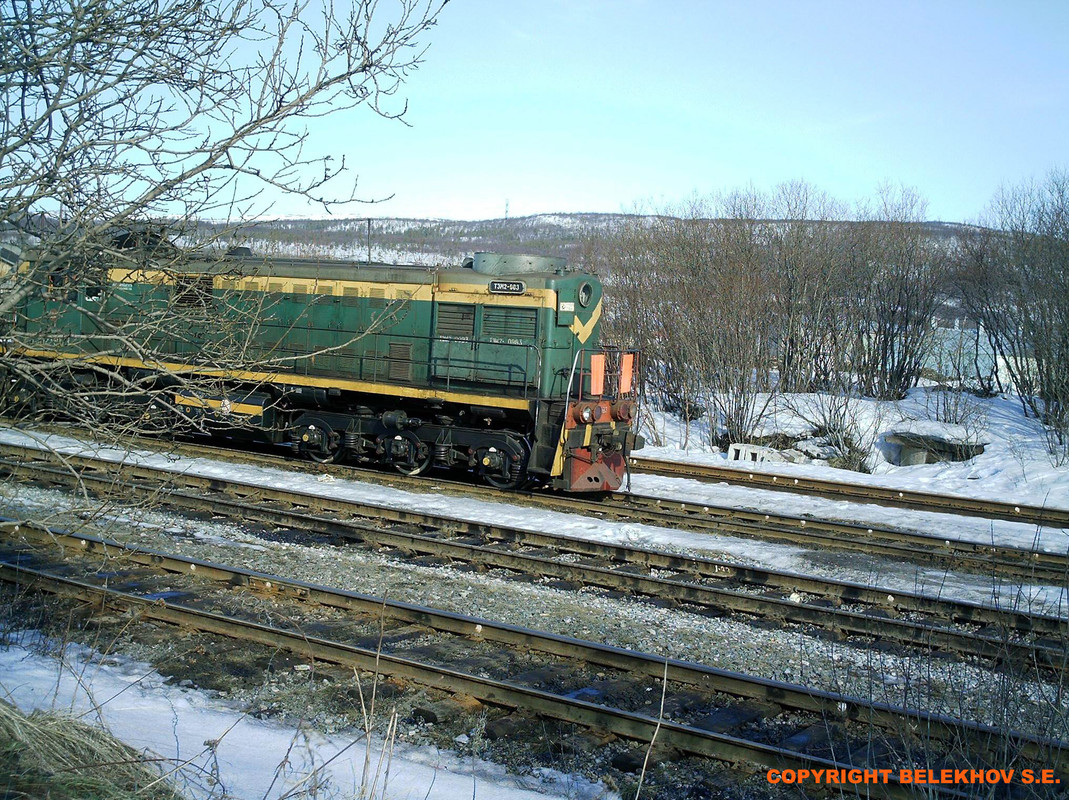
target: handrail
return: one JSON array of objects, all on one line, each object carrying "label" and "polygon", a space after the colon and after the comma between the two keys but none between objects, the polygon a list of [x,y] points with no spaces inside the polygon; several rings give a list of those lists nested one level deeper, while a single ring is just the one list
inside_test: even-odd
[{"label": "handrail", "polygon": [[[450,337],[387,333],[381,333],[387,343],[399,341],[412,345],[427,344],[427,359],[389,357],[388,353],[366,350],[358,354],[351,354],[342,349],[324,354],[341,359],[354,361],[359,379],[388,379],[390,364],[396,364],[424,368],[427,372],[425,380],[409,378],[409,382],[431,386],[443,381],[447,390],[456,382],[475,383],[501,383],[505,389],[520,389],[519,396],[527,398],[537,391],[542,367],[542,352],[535,344],[502,342],[484,338]],[[523,351],[522,359],[518,354],[510,364],[480,357],[479,348],[486,346]],[[435,353],[436,346],[452,342],[471,347],[471,358],[463,358],[451,352]],[[483,377],[461,378],[448,374],[451,369],[469,369],[474,373],[482,373]],[[443,367],[447,374],[435,375],[438,366]],[[510,376],[522,371],[522,376],[515,378]],[[306,370],[315,366],[308,364]]]},{"label": "handrail", "polygon": [[[584,354],[602,354],[616,357],[615,367],[610,369],[608,359],[604,375],[604,391],[597,395],[590,393],[589,399],[607,399],[611,401],[620,399],[621,357],[629,353],[637,358],[638,353],[637,349],[627,349],[615,346],[604,346],[597,348],[581,348],[575,355],[569,377],[567,389],[567,400],[574,400],[578,402],[584,400],[584,386],[592,371],[583,368]],[[637,396],[637,381],[632,381],[632,389],[625,396]]]}]

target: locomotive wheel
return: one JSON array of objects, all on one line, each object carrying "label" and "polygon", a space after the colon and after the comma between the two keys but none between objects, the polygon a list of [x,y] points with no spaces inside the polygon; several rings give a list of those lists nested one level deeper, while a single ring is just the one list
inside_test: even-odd
[{"label": "locomotive wheel", "polygon": [[487,471],[481,472],[481,476],[486,483],[494,488],[501,490],[511,490],[518,489],[528,481],[527,466],[529,452],[525,446],[518,462],[511,462],[513,465],[507,478],[495,472]]},{"label": "locomotive wheel", "polygon": [[511,477],[506,479],[500,476],[494,475],[487,473],[482,476],[487,484],[494,488],[501,490],[513,490],[521,487],[526,481],[526,473],[522,472],[518,478]]},{"label": "locomotive wheel", "polygon": [[[413,433],[402,433],[397,438],[405,439],[410,453],[415,454],[415,458],[407,462],[393,462],[394,468],[403,475],[411,477],[418,476],[428,469],[433,459],[433,454],[430,448],[419,440]],[[422,458],[418,455],[421,449],[426,452]]]},{"label": "locomotive wheel", "polygon": [[489,473],[484,473],[483,478],[489,486],[501,490],[511,490],[518,489],[526,483],[527,479],[526,469],[524,464],[517,475],[512,475],[507,478]]},{"label": "locomotive wheel", "polygon": [[6,371],[0,376],[3,380],[0,389],[0,412],[16,418],[32,417],[38,412],[38,395],[30,387],[10,378]]},{"label": "locomotive wheel", "polygon": [[305,451],[310,460],[322,464],[329,464],[334,462],[337,456],[338,452],[336,449],[325,452],[310,450]]},{"label": "locomotive wheel", "polygon": [[418,476],[428,469],[432,461],[432,454],[428,453],[425,459],[413,466],[407,464],[395,463],[394,468],[403,475],[411,477]]},{"label": "locomotive wheel", "polygon": [[322,464],[333,463],[339,454],[338,437],[326,423],[319,418],[302,418],[302,427],[305,432],[302,436],[302,441],[307,432],[314,431],[322,438],[322,442],[315,446],[301,446],[301,452],[314,462]]}]

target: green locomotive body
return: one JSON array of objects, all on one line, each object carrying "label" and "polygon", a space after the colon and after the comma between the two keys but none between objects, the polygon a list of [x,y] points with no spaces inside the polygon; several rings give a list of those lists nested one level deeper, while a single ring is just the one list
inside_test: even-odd
[{"label": "green locomotive body", "polygon": [[[17,353],[25,359],[69,359],[100,364],[166,383],[172,412],[235,436],[254,436],[316,459],[391,464],[404,473],[417,474],[434,465],[472,469],[493,485],[512,488],[532,479],[567,491],[607,491],[621,486],[628,452],[642,444],[634,432],[636,354],[599,346],[602,286],[591,274],[567,269],[562,259],[480,253],[459,268],[445,269],[306,259],[267,259],[249,254],[188,261],[158,269],[151,261],[108,270],[106,285],[50,293],[24,302],[19,323],[34,345]],[[128,330],[144,320],[146,358],[138,347],[117,343],[112,322]],[[180,329],[151,323],[185,307],[205,311]]]}]

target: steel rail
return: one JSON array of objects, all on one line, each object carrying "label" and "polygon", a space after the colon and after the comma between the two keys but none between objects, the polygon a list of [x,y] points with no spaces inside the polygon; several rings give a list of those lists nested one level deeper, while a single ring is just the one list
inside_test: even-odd
[{"label": "steel rail", "polygon": [[[143,495],[158,493],[161,476],[187,487],[223,493],[245,499],[252,497],[284,503],[290,507],[361,518],[376,523],[389,521],[452,533],[467,534],[507,544],[553,549],[560,553],[579,555],[622,565],[639,565],[660,570],[669,570],[698,578],[731,581],[762,589],[777,589],[787,594],[803,592],[839,602],[857,603],[896,613],[921,613],[956,622],[998,626],[1005,629],[1058,637],[1069,633],[1069,621],[1063,617],[996,608],[983,604],[937,598],[914,592],[893,590],[847,581],[814,577],[787,571],[760,568],[713,558],[603,542],[475,521],[439,512],[425,512],[369,502],[335,498],[293,490],[281,490],[238,481],[192,475],[124,464],[109,465],[108,476],[81,473],[81,478],[104,491],[116,485],[111,470],[154,482],[148,488],[125,483],[126,487]],[[249,514],[263,513],[262,522],[304,525],[325,535],[346,535],[356,531],[399,549],[415,549],[419,541],[448,544],[429,536],[415,537],[401,530],[384,531],[379,524],[369,527],[346,520],[325,521],[318,517],[296,513],[280,521],[280,509],[257,511],[242,503],[229,509],[233,518],[249,518]],[[72,482],[71,473],[23,463],[19,468],[64,483]],[[196,510],[204,498],[175,495],[175,503]],[[474,546],[468,543],[453,551],[433,550],[420,553],[458,557]],[[68,462],[78,467],[100,466],[100,462],[80,456]],[[489,563],[485,566],[516,567],[518,561]],[[551,577],[568,578],[575,574],[555,574]],[[0,471],[11,466],[0,462]]]},{"label": "steel rail", "polygon": [[[965,569],[985,575],[995,575],[1059,585],[1069,579],[1069,554],[934,536],[901,529],[766,512],[630,493],[598,498],[537,492],[504,491],[459,481],[422,477],[412,478],[354,466],[311,464],[271,454],[201,444],[167,443],[171,451],[193,457],[211,456],[231,461],[318,473],[346,475],[415,491],[444,490],[493,502],[508,501],[567,513],[743,537],[837,551],[860,553],[927,565]],[[0,444],[0,452],[29,457],[40,450],[31,446]],[[138,440],[147,447],[158,448],[158,440]]]},{"label": "steel rail", "polygon": [[686,478],[707,482],[724,482],[772,490],[893,507],[1005,520],[1058,528],[1069,528],[1069,509],[972,498],[965,496],[909,490],[755,471],[740,467],[690,464],[642,457],[631,457],[628,462],[633,471],[642,474]]},{"label": "steel rail", "polygon": [[[1066,743],[940,715],[903,708],[713,668],[423,607],[142,548],[134,548],[87,535],[10,524],[3,526],[9,537],[16,535],[38,546],[48,544],[73,551],[77,555],[97,553],[160,571],[188,575],[238,588],[339,609],[382,615],[449,634],[527,648],[604,667],[670,681],[743,698],[769,700],[774,706],[820,715],[823,719],[869,723],[893,732],[908,730],[919,739],[955,743],[964,737],[993,756],[1003,755],[1007,746],[1036,763],[1054,764],[1062,772]],[[623,727],[604,723],[605,707],[438,667],[431,667],[403,658],[221,615],[155,597],[150,599],[76,579],[46,574],[41,570],[0,561],[0,578],[86,599],[99,596],[137,609],[146,617],[284,648],[323,660],[406,678],[430,687],[469,694],[492,704],[529,708],[558,719],[605,728],[628,738],[649,741],[657,720],[629,712],[609,711],[622,719]],[[733,761],[741,755],[753,763],[779,767],[850,767],[766,744],[756,743],[680,724],[661,722],[672,730],[670,744],[691,753]],[[580,714],[559,714],[559,701]],[[717,743],[712,751],[705,739]],[[339,648],[347,657],[337,658]]]},{"label": "steel rail", "polygon": [[[1057,672],[1069,670],[1069,657],[1065,645],[1069,622],[1059,617],[1006,612],[983,605],[928,598],[919,594],[905,593],[698,558],[679,556],[476,522],[441,515],[254,485],[245,482],[177,473],[146,466],[122,465],[79,456],[67,457],[68,467],[96,467],[104,473],[74,472],[39,465],[2,463],[0,469],[63,485],[81,484],[98,492],[140,496],[184,510],[210,510],[243,521],[253,521],[398,549],[403,552],[444,558],[679,602],[719,612],[732,612],[827,629],[842,634],[895,642],[901,645],[950,651],[998,662],[1032,665]],[[735,579],[764,588],[775,585],[789,593],[804,591],[858,603],[931,615],[933,610],[953,621],[999,627],[999,633],[955,630],[936,624],[890,618],[881,613],[869,614],[664,577],[633,574],[625,569],[630,564],[689,570],[693,574]],[[516,543],[562,549],[624,564],[625,570],[563,562],[538,554],[520,553],[380,526],[382,520],[494,538],[505,544]],[[160,479],[229,496],[204,497],[159,484]],[[376,520],[374,525],[309,513],[309,509]],[[1021,641],[1011,638],[1014,631],[1049,637],[1051,641]],[[149,485],[117,479],[116,472],[155,481]],[[263,500],[284,503],[288,508],[263,507]]]},{"label": "steel rail", "polygon": [[946,565],[988,575],[999,575],[1060,585],[1069,578],[1069,554],[932,536],[900,529],[743,509],[632,493],[616,495],[600,503],[581,498],[569,499],[571,507],[593,515],[600,509],[603,515],[695,530],[708,530],[740,536],[834,550],[863,553],[931,565]]}]

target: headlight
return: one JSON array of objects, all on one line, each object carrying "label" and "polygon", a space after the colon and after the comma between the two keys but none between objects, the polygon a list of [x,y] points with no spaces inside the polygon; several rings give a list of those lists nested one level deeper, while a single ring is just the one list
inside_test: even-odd
[{"label": "headlight", "polygon": [[576,423],[583,424],[588,424],[595,423],[606,418],[609,411],[609,407],[596,402],[584,402],[572,406],[571,413]]},{"label": "headlight", "polygon": [[583,283],[579,289],[577,294],[577,298],[581,306],[585,308],[589,305],[593,295],[593,286],[589,283]]}]

